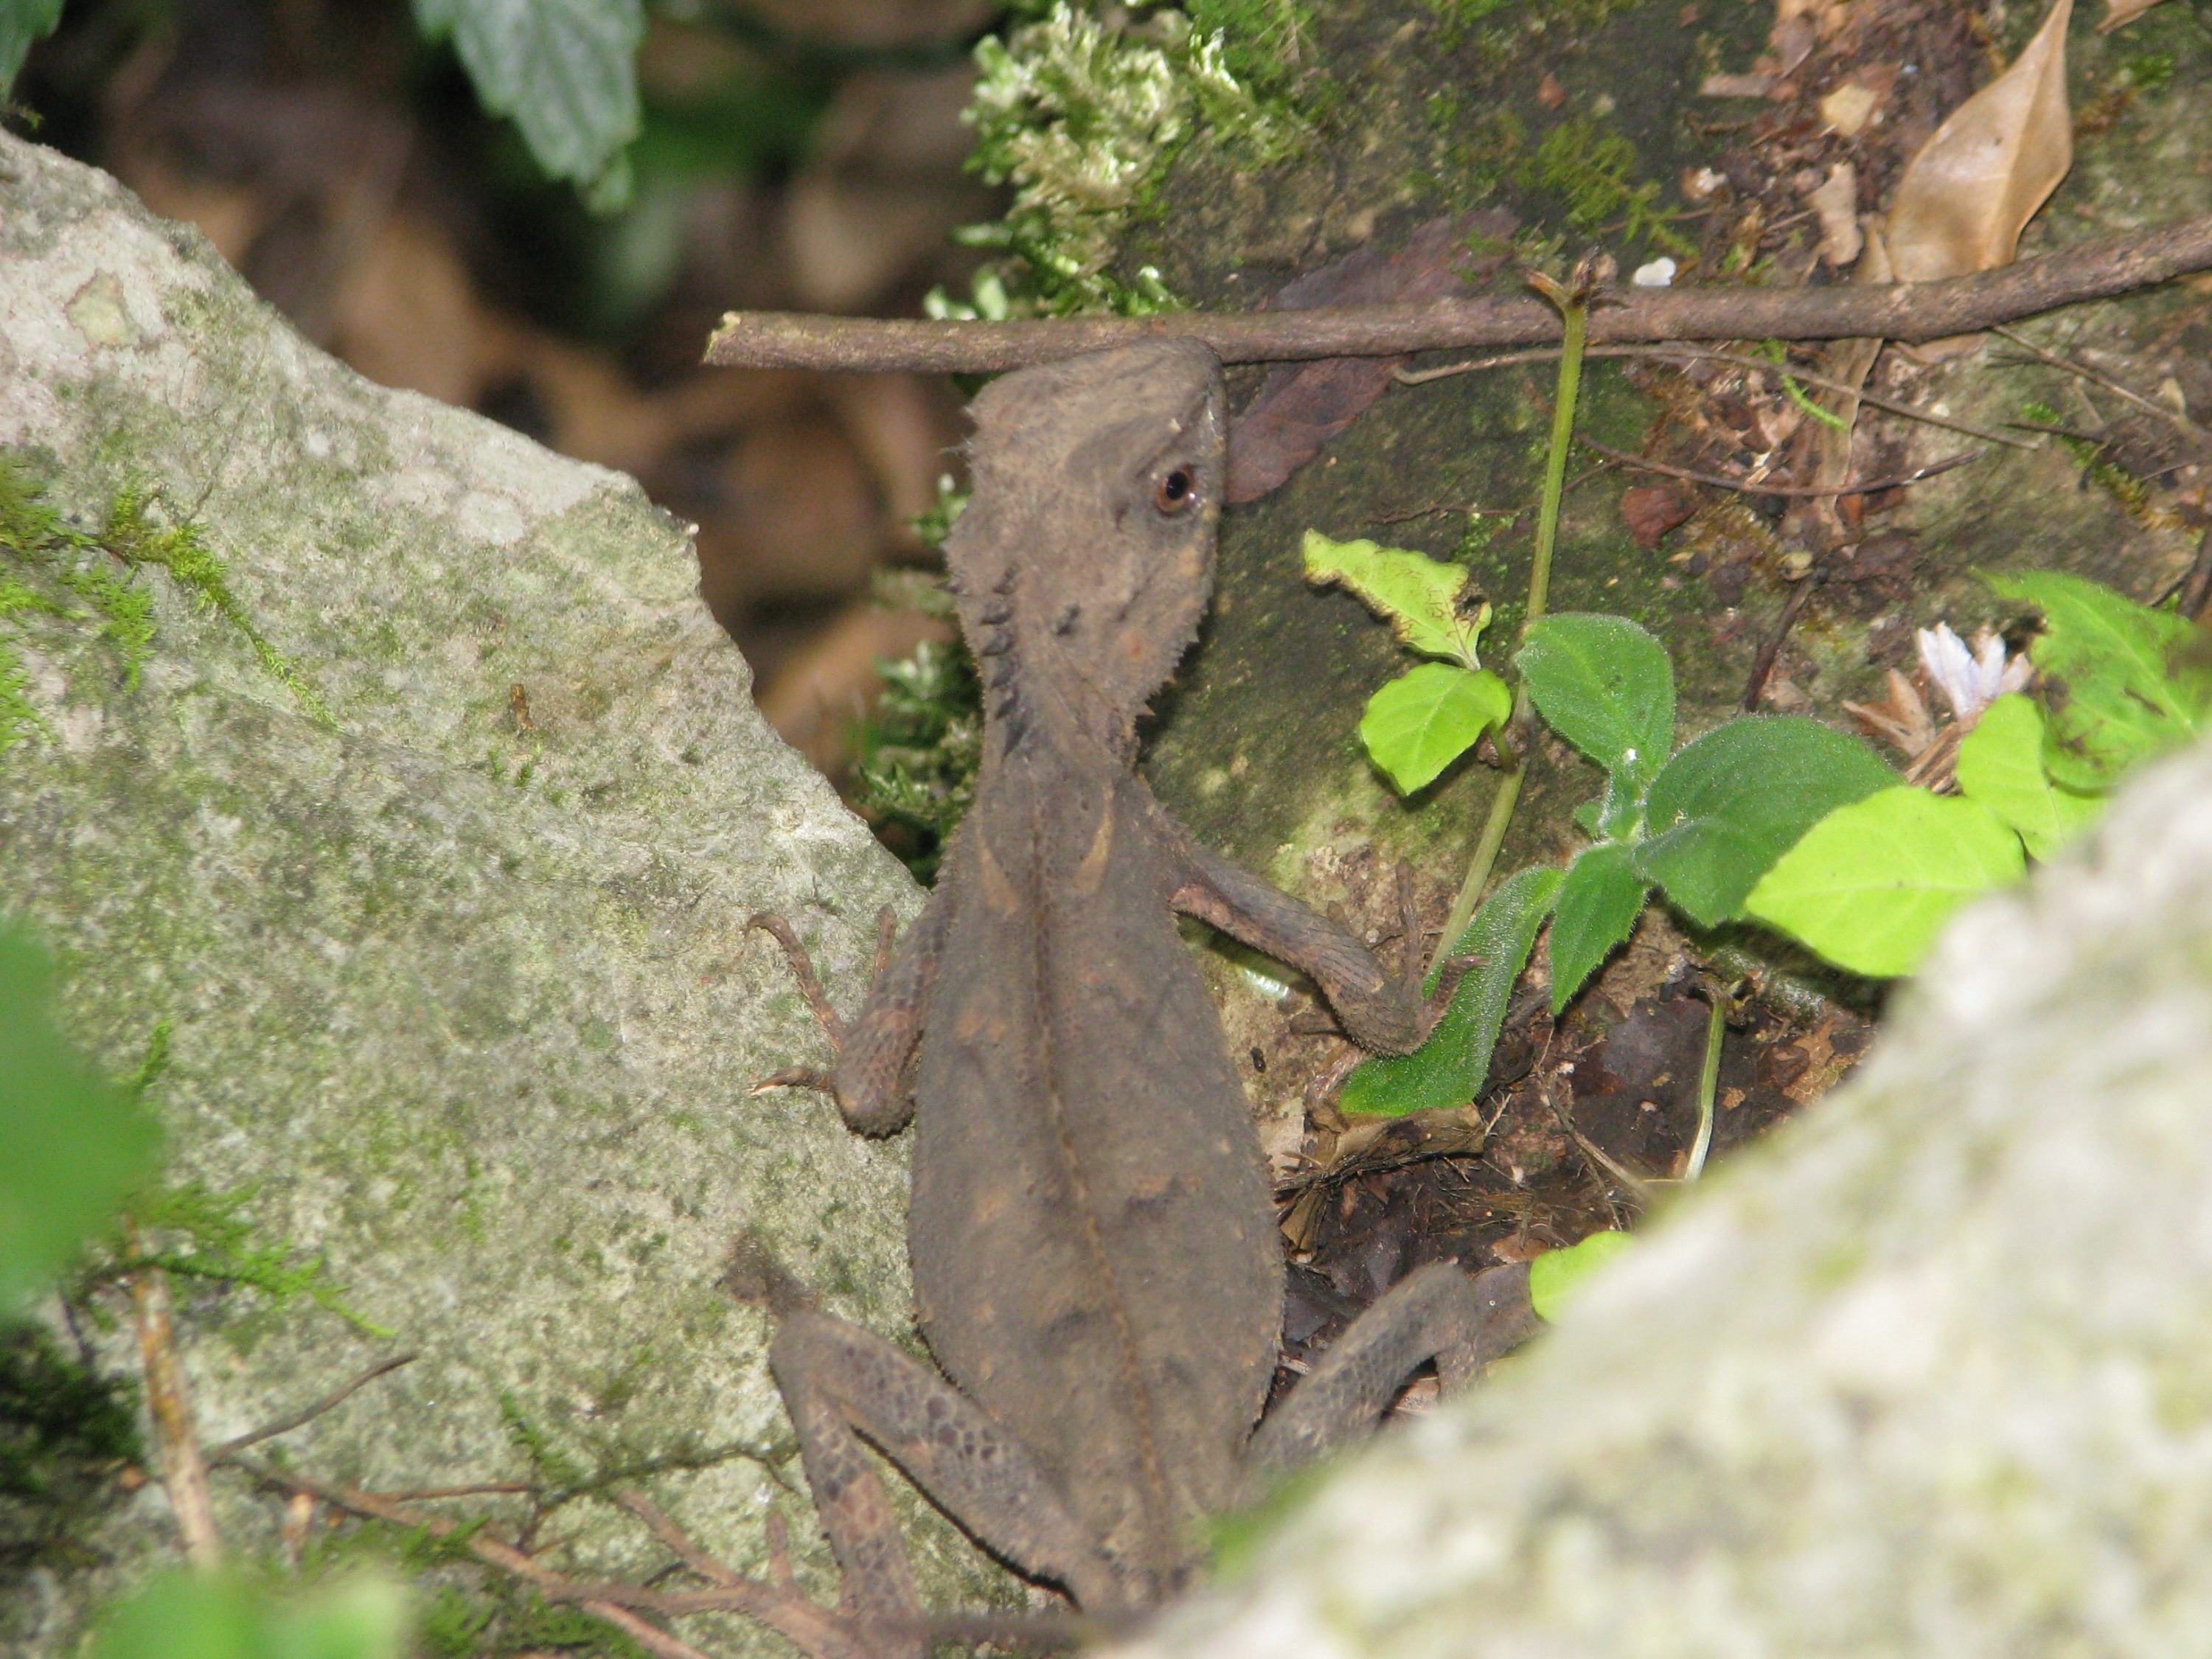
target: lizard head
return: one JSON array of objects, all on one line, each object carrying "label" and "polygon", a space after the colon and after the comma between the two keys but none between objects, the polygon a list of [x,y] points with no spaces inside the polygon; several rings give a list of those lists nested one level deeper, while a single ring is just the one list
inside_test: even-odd
[{"label": "lizard head", "polygon": [[1024,369],[995,380],[973,402],[972,499],[945,545],[965,632],[991,694],[987,705],[1012,745],[1034,722],[1067,720],[1118,747],[1132,744],[1136,720],[1194,638],[1210,593],[1224,457],[1225,400],[1218,366],[1210,349],[1194,342],[1164,339]]}]

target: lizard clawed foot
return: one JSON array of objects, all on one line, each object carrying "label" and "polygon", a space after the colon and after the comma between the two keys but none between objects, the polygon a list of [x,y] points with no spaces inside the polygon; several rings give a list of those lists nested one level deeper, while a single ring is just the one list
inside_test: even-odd
[{"label": "lizard clawed foot", "polygon": [[[811,963],[811,956],[785,917],[764,911],[754,913],[748,920],[747,927],[769,933],[778,943],[808,1005],[834,1048],[842,1047],[844,1036],[844,1024],[829,1000]],[[755,1087],[754,1092],[776,1083],[773,1078]]]},{"label": "lizard clawed foot", "polygon": [[831,1072],[817,1067],[793,1066],[782,1069],[753,1083],[744,1091],[748,1097],[756,1097],[784,1088],[797,1088],[821,1093],[835,1093],[834,1076]]},{"label": "lizard clawed foot", "polygon": [[[910,1102],[902,1082],[905,1062],[912,1048],[930,949],[898,957],[893,948],[898,928],[895,912],[887,905],[878,914],[873,977],[868,999],[849,1025],[830,1003],[807,951],[787,921],[773,912],[755,913],[746,925],[771,935],[781,950],[793,975],[834,1053],[830,1068],[788,1066],[752,1085],[746,1093],[754,1097],[779,1088],[797,1087],[832,1096],[850,1127],[869,1135],[895,1133],[910,1117]],[[934,945],[927,927],[920,931],[926,947]]]}]

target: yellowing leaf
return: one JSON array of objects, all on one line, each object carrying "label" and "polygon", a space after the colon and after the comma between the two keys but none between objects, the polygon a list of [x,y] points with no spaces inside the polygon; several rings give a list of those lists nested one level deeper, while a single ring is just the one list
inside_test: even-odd
[{"label": "yellowing leaf", "polygon": [[2019,879],[2026,869],[2021,838],[1987,806],[1961,797],[1939,797],[1918,788],[1899,785],[1840,807],[1814,826],[1763,876],[1745,902],[1745,913],[1797,938],[1831,962],[1863,975],[1887,978],[1915,970],[1952,911],[1970,897]]},{"label": "yellowing leaf", "polygon": [[1315,585],[1339,584],[1351,590],[1376,613],[1389,622],[1401,642],[1421,654],[1455,662],[1471,671],[1480,668],[1476,641],[1492,614],[1490,606],[1469,592],[1468,573],[1460,566],[1440,562],[1412,550],[1382,547],[1367,538],[1338,543],[1314,530],[1306,532],[1301,551],[1306,578]]},{"label": "yellowing leaf", "polygon": [[2160,0],[2107,0],[2107,13],[2096,27],[2100,33],[2106,33],[2128,23],[2157,3]]},{"label": "yellowing leaf", "polygon": [[2070,168],[2072,125],[2065,89],[2065,38],[2072,0],[2056,0],[2046,20],[2010,68],[1955,110],[1910,162],[1895,193],[1887,226],[1888,251],[1899,281],[1922,282],[1957,276],[1999,266],[2013,259],[2019,234]]}]

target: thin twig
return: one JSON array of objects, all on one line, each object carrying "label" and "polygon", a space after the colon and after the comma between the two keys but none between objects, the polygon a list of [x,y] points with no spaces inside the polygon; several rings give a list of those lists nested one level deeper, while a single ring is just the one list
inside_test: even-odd
[{"label": "thin twig", "polygon": [[[1715,362],[1758,370],[1819,388],[1840,392],[1905,418],[2012,447],[2033,450],[2040,445],[1948,417],[1775,360],[1722,349],[1686,345],[1589,347],[1584,356],[1673,361]],[[1422,371],[1399,371],[1393,376],[1403,384],[1418,385],[1449,375],[1552,358],[1560,354],[1559,346],[1504,354]]]},{"label": "thin twig", "polygon": [[[692,1612],[733,1610],[764,1622],[814,1659],[869,1659],[869,1649],[854,1629],[832,1613],[804,1598],[749,1579],[698,1595],[648,1591],[629,1585],[580,1582],[568,1578],[479,1527],[467,1528],[461,1542],[477,1559],[524,1578],[546,1600],[575,1604],[595,1617],[620,1628],[665,1659],[706,1659],[705,1656],[637,1616],[645,1612],[672,1617]],[[304,1491],[339,1509],[442,1538],[464,1531],[458,1522],[397,1503],[389,1497],[236,1457],[232,1462],[263,1484],[282,1491]]]},{"label": "thin twig", "polygon": [[1558,1122],[1580,1151],[1612,1181],[1639,1204],[1649,1204],[1654,1183],[1629,1171],[1582,1132],[1557,1097],[1547,1090],[1546,1096]]},{"label": "thin twig", "polygon": [[[158,1461],[188,1562],[204,1572],[221,1565],[222,1544],[213,1516],[205,1463],[196,1438],[187,1382],[174,1340],[171,1303],[166,1275],[157,1267],[148,1266],[131,1274],[131,1287],[149,1412],[155,1428]],[[134,1257],[146,1254],[135,1222],[125,1222],[125,1245]]]},{"label": "thin twig", "polygon": [[1984,448],[1959,453],[1905,474],[1831,486],[1789,486],[1700,471],[1608,447],[1584,436],[1576,441],[1584,447],[1620,464],[1692,482],[1747,494],[1802,498],[1819,498],[1874,493],[1919,483],[1966,464],[1988,453]]},{"label": "thin twig", "polygon": [[1756,712],[1783,645],[1799,615],[1824,577],[1817,565],[1797,581],[1771,633],[1761,646],[1748,675],[1740,706],[1746,714]]},{"label": "thin twig", "polygon": [[[1188,337],[1207,343],[1225,362],[1305,361],[1346,356],[1394,356],[1420,350],[1546,343],[1561,338],[1560,318],[1544,301],[1530,296],[1488,296],[1405,304],[1233,313],[1176,312],[1143,318],[1083,317],[993,322],[854,319],[789,313],[729,313],[708,344],[707,362],[722,366],[995,372],[1153,338]],[[2094,241],[1971,276],[1923,283],[1769,289],[1717,285],[1607,292],[1608,306],[1590,317],[1592,339],[1616,342],[1702,339],[1823,339],[1861,337],[1923,340],[1985,329],[2084,300],[2115,295],[2212,266],[2212,214],[2128,235]]]},{"label": "thin twig", "polygon": [[362,1372],[304,1410],[276,1423],[226,1441],[208,1450],[205,1460],[212,1464],[258,1443],[292,1431],[336,1407],[368,1382],[411,1363],[417,1356],[410,1352],[380,1362]]},{"label": "thin twig", "polygon": [[2160,595],[2157,603],[2163,604],[2169,596],[2176,598],[2176,614],[2192,622],[2204,622],[2208,605],[2212,605],[2212,526],[2208,526],[2191,563],[2167,592]]},{"label": "thin twig", "polygon": [[658,1540],[677,1555],[690,1570],[710,1583],[728,1589],[744,1582],[743,1576],[718,1559],[690,1537],[678,1523],[635,1489],[622,1489],[614,1493],[616,1502],[638,1517]]},{"label": "thin twig", "polygon": [[2045,364],[2069,372],[2101,386],[2171,425],[2200,446],[2212,441],[2212,438],[2187,417],[2162,404],[2136,392],[2113,378],[2093,368],[2036,345],[2012,330],[2001,326],[1994,326],[1990,330]]}]

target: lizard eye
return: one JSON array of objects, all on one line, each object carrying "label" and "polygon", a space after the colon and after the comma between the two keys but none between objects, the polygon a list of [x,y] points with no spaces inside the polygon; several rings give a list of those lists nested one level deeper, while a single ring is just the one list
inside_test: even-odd
[{"label": "lizard eye", "polygon": [[1195,481],[1188,469],[1178,467],[1164,476],[1158,483],[1155,491],[1155,505],[1163,514],[1176,514],[1187,508],[1196,495]]}]

